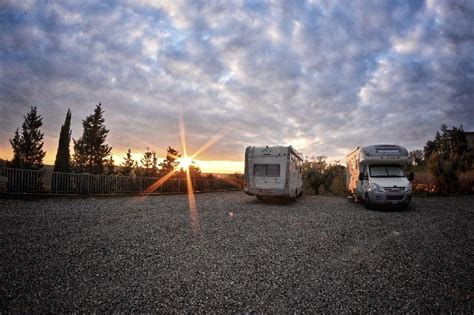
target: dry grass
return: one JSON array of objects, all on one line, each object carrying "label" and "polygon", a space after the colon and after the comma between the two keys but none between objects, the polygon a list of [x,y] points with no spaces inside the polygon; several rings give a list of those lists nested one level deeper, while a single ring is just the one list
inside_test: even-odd
[{"label": "dry grass", "polygon": [[429,170],[425,170],[425,171],[416,172],[415,174],[415,178],[412,184],[413,191],[417,193],[435,193],[437,189],[434,178],[430,171]]},{"label": "dry grass", "polygon": [[[415,172],[415,178],[412,184],[413,191],[416,193],[427,194],[435,194],[439,192],[436,182],[434,177],[429,170],[425,170],[421,171]],[[474,194],[474,169],[467,172],[463,173],[459,176],[459,193],[466,194]]]}]

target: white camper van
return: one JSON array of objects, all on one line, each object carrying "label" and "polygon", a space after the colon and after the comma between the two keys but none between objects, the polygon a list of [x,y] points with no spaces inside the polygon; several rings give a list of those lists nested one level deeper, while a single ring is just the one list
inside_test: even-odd
[{"label": "white camper van", "polygon": [[408,178],[404,173],[402,168],[408,161],[408,152],[406,148],[396,145],[372,145],[356,149],[347,155],[346,166],[346,185],[348,190],[354,197],[363,199],[367,208],[371,208],[375,204],[395,204],[408,207],[412,196],[412,190],[410,182],[413,178],[412,172]]},{"label": "white camper van", "polygon": [[283,197],[296,198],[302,194],[302,164],[303,160],[302,155],[295,150],[292,146],[277,146],[255,147],[246,147],[245,158],[245,175],[244,190],[247,195],[255,195],[259,200],[263,197]]}]

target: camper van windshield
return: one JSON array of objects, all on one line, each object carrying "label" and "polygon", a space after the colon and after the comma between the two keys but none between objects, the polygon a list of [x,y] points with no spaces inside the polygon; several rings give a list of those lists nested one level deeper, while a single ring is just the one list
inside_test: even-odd
[{"label": "camper van windshield", "polygon": [[370,169],[370,176],[373,177],[403,177],[405,176],[400,166],[398,165],[371,165],[369,169]]}]

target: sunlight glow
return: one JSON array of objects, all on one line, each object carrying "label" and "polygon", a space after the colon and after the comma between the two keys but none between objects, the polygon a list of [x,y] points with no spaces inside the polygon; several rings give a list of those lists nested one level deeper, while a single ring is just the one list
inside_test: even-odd
[{"label": "sunlight glow", "polygon": [[199,235],[201,234],[201,230],[199,216],[194,192],[193,183],[190,172],[190,166],[194,163],[193,159],[201,153],[206,150],[222,138],[229,130],[227,129],[222,130],[215,135],[192,155],[188,157],[184,120],[181,113],[179,121],[179,132],[183,155],[182,157],[172,156],[177,159],[179,163],[175,169],[164,176],[148,187],[143,194],[148,195],[152,193],[172,177],[179,169],[183,169],[186,174],[186,179],[188,203],[190,214],[191,225],[194,232]]},{"label": "sunlight glow", "polygon": [[183,158],[179,158],[178,160],[179,164],[178,167],[180,167],[184,169],[185,170],[189,169],[189,165],[190,167],[193,163],[193,160],[191,158],[187,157]]}]

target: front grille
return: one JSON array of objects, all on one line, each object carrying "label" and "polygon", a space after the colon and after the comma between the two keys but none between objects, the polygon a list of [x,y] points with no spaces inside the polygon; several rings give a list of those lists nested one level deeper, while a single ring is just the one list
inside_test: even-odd
[{"label": "front grille", "polygon": [[405,189],[405,187],[384,187],[384,190],[390,192],[403,192]]},{"label": "front grille", "polygon": [[392,196],[386,196],[386,199],[390,201],[402,200],[404,196],[402,195],[394,195]]}]

